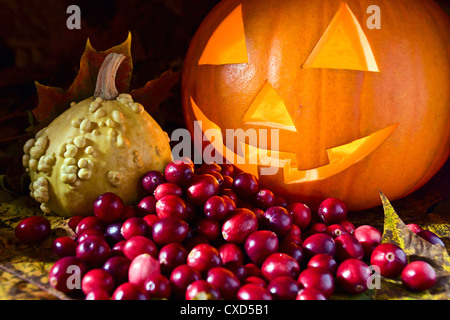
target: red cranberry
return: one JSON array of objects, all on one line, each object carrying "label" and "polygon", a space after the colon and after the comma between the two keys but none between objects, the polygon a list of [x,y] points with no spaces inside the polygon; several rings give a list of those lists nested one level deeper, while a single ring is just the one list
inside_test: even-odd
[{"label": "red cranberry", "polygon": [[[262,278],[257,276],[249,276],[244,280],[244,284],[247,283],[252,283],[261,286],[265,288],[267,285],[266,281]],[[288,277],[289,278],[293,280],[292,278]]]},{"label": "red cranberry", "polygon": [[76,255],[77,241],[69,237],[65,236],[66,237],[60,237],[54,240],[53,244],[52,245],[52,253],[58,258],[62,258],[68,256],[74,256]]},{"label": "red cranberry", "polygon": [[320,268],[324,269],[328,271],[332,274],[334,275],[336,272],[338,264],[337,263],[333,257],[325,253],[321,254],[318,254],[314,256],[309,260],[307,264],[308,268]]},{"label": "red cranberry", "polygon": [[123,248],[123,254],[131,261],[136,257],[142,254],[146,253],[150,255],[155,258],[158,256],[158,249],[155,243],[150,239],[144,236],[134,236],[127,240],[126,241]]},{"label": "red cranberry", "polygon": [[144,290],[144,289],[137,285],[132,283],[127,282],[118,286],[115,290],[112,296],[112,300],[149,300]]},{"label": "red cranberry", "polygon": [[279,206],[284,207],[286,208],[289,204],[289,203],[286,198],[283,197],[278,195],[277,197],[276,195],[275,206]]},{"label": "red cranberry", "polygon": [[207,173],[215,177],[218,182],[220,187],[223,185],[224,180],[223,176],[218,172],[216,171],[212,171]]},{"label": "red cranberry", "polygon": [[206,238],[206,237],[202,235],[194,234],[190,232],[186,238],[183,242],[184,245],[189,252],[197,245],[202,244],[210,244],[210,243]]},{"label": "red cranberry", "polygon": [[244,284],[241,288],[240,287],[236,294],[236,299],[239,300],[272,300],[272,296],[270,292],[266,289],[258,285],[250,283],[246,283],[248,284]]},{"label": "red cranberry", "polygon": [[262,227],[269,230],[275,232],[278,236],[282,237],[288,234],[291,228],[292,224],[292,217],[286,209],[280,206],[274,206],[269,208],[264,212],[264,216],[263,223]]},{"label": "red cranberry", "polygon": [[411,223],[412,224],[407,224],[406,226],[413,232],[417,234],[419,232],[423,230],[419,225]]},{"label": "red cranberry", "polygon": [[165,217],[167,218],[160,219],[154,223],[152,231],[152,237],[155,242],[159,245],[163,246],[169,243],[174,242],[182,242],[187,236],[190,229],[188,223],[180,219],[172,217]]},{"label": "red cranberry", "polygon": [[157,186],[161,184],[166,182],[164,175],[164,174],[158,171],[148,171],[150,172],[146,173],[142,180],[142,185],[145,191],[149,194],[153,195],[154,192]]},{"label": "red cranberry", "polygon": [[279,250],[279,252],[287,254],[296,260],[299,265],[302,265],[305,258],[305,256],[303,250],[301,246],[294,242],[292,242],[282,241],[282,242],[279,246],[278,252]]},{"label": "red cranberry", "polygon": [[132,217],[123,222],[121,229],[121,233],[124,239],[129,239],[135,236],[146,236],[149,234],[150,230],[148,225],[144,219],[140,217]]},{"label": "red cranberry", "polygon": [[339,224],[331,224],[333,225],[329,225],[326,230],[325,233],[329,235],[334,239],[341,235],[348,234],[350,234],[349,233],[346,228]]},{"label": "red cranberry", "polygon": [[104,231],[105,225],[98,217],[93,216],[90,216],[83,218],[78,224],[75,231],[78,236],[82,234],[85,231],[89,229],[96,229],[102,232]]},{"label": "red cranberry", "polygon": [[155,274],[159,274],[161,273],[159,261],[150,255],[151,254],[144,253],[135,257],[131,262],[128,272],[128,278],[130,283],[134,283],[143,286],[147,279],[151,276]]},{"label": "red cranberry", "polygon": [[27,244],[34,244],[42,241],[49,237],[51,233],[51,226],[49,221],[45,217],[41,216],[33,216],[24,219],[19,223],[15,229],[15,235],[18,240],[22,243]]},{"label": "red cranberry", "polygon": [[200,174],[208,174],[212,172],[221,172],[222,168],[219,164],[212,162],[214,163],[202,163],[200,167],[197,169],[197,173]]},{"label": "red cranberry", "polygon": [[131,263],[129,259],[125,257],[121,256],[113,256],[106,261],[102,267],[105,270],[113,277],[115,286],[117,286],[128,281],[128,271]]},{"label": "red cranberry", "polygon": [[407,264],[408,262],[406,253],[398,246],[396,244],[388,243],[384,243],[377,246],[373,251],[370,259],[370,263],[379,267],[381,275],[388,278],[395,278],[400,275],[403,269]]},{"label": "red cranberry", "polygon": [[110,256],[111,250],[109,246],[105,240],[101,238],[97,237],[89,237],[85,239],[85,240],[78,244],[76,251],[76,257],[81,259],[85,261],[89,268],[96,268],[101,266]]},{"label": "red cranberry", "polygon": [[167,165],[165,168],[165,177],[167,182],[172,183],[179,184],[177,185],[183,186],[187,185],[190,180],[194,174],[194,170],[191,165],[180,160],[175,160]]},{"label": "red cranberry", "polygon": [[121,222],[117,222],[110,224],[105,228],[104,237],[107,242],[110,246],[114,246],[116,243],[125,239],[123,235],[122,234],[122,227],[123,223]]},{"label": "red cranberry", "polygon": [[168,278],[161,274],[154,274],[150,275],[144,283],[143,287],[150,299],[169,299],[171,294],[171,287],[170,282]]},{"label": "red cranberry", "polygon": [[324,233],[318,233],[310,236],[303,241],[302,247],[304,252],[308,258],[312,258],[314,255],[324,253],[328,254],[333,257],[335,256],[336,252],[336,246],[334,241],[332,237]]},{"label": "red cranberry", "polygon": [[207,240],[212,241],[218,238],[221,232],[221,228],[218,222],[205,218],[206,219],[202,219],[196,223],[196,225],[194,229],[195,233],[198,235],[204,236]]},{"label": "red cranberry", "polygon": [[144,221],[146,222],[150,229],[149,230],[150,232],[152,228],[154,223],[158,220],[159,220],[159,217],[155,214],[150,214],[143,217]]},{"label": "red cranberry", "polygon": [[362,246],[356,238],[355,236],[348,234],[343,234],[334,239],[336,248],[336,259],[339,261],[343,261],[350,258],[363,259],[364,255],[364,251]]},{"label": "red cranberry", "polygon": [[88,238],[95,237],[105,240],[104,233],[97,229],[87,229],[79,235],[76,239],[77,243],[80,243],[84,241],[84,240]]},{"label": "red cranberry", "polygon": [[319,233],[325,233],[327,228],[327,225],[323,223],[319,222],[315,222],[317,223],[312,223],[309,228],[302,233],[302,238],[305,239],[311,235]]},{"label": "red cranberry", "polygon": [[[229,189],[233,188],[233,183],[234,179],[230,176],[226,175],[222,175],[223,179],[223,181],[220,186],[221,186],[221,190],[224,189]],[[220,192],[219,193],[220,195]]]},{"label": "red cranberry", "polygon": [[283,253],[273,253],[265,259],[261,267],[261,270],[264,277],[266,279],[269,281],[279,276],[289,276],[295,278],[298,276],[300,269],[298,262],[295,259],[288,255]]},{"label": "red cranberry", "polygon": [[188,216],[188,212],[184,200],[177,196],[173,195],[167,195],[158,200],[156,204],[156,213],[159,218],[172,217],[178,218],[182,220],[187,220]]},{"label": "red cranberry", "polygon": [[118,242],[112,247],[111,252],[111,256],[124,256],[123,249],[124,248],[127,241],[128,240],[123,240]]},{"label": "red cranberry", "polygon": [[276,199],[274,194],[271,190],[265,189],[260,189],[256,194],[254,197],[254,203],[257,207],[262,209],[265,210],[275,205],[275,199]]},{"label": "red cranberry", "polygon": [[316,289],[323,293],[326,298],[330,298],[334,290],[334,277],[330,272],[325,269],[319,268],[307,268],[301,272],[298,278],[299,284],[304,288],[311,288]]},{"label": "red cranberry", "polygon": [[247,173],[243,172],[238,174],[234,177],[233,186],[234,190],[239,197],[244,199],[248,199],[254,197],[255,195],[259,190],[259,183],[255,176],[249,173]]},{"label": "red cranberry", "polygon": [[68,256],[60,259],[56,261],[50,269],[48,277],[50,285],[59,291],[67,293],[77,291],[75,290],[80,289],[81,280],[88,270],[88,268],[83,260],[72,256]]},{"label": "red cranberry", "polygon": [[444,247],[445,247],[445,245],[443,241],[434,233],[428,230],[422,230],[417,233],[417,235],[434,245],[434,244],[438,244]]},{"label": "red cranberry", "polygon": [[220,221],[224,219],[230,211],[230,208],[224,198],[220,196],[211,196],[205,203],[203,212],[208,219],[211,219],[216,221]]},{"label": "red cranberry", "polygon": [[220,164],[221,169],[220,172],[222,175],[227,176],[233,177],[235,173],[235,169],[233,165],[228,163],[222,163],[224,164]]},{"label": "red cranberry", "polygon": [[186,290],[185,297],[186,300],[217,300],[221,299],[221,295],[219,290],[213,285],[209,283],[205,280],[197,280],[188,285]]},{"label": "red cranberry", "polygon": [[367,283],[372,273],[369,267],[362,261],[358,259],[347,259],[341,263],[338,267],[336,274],[336,281],[339,287],[346,292],[352,294],[358,294],[363,292],[367,290]]},{"label": "red cranberry", "polygon": [[187,260],[187,264],[192,267],[198,270],[202,274],[204,274],[210,269],[217,266],[220,266],[222,263],[218,250],[212,246],[208,244],[199,244],[192,249],[188,255]]},{"label": "red cranberry", "polygon": [[292,225],[288,233],[282,238],[282,242],[293,242],[299,245],[302,245],[303,241],[301,235],[301,230],[297,225],[293,224]]},{"label": "red cranberry", "polygon": [[173,242],[166,245],[161,248],[159,253],[159,257],[158,257],[162,272],[167,275],[169,274],[178,266],[186,263],[188,252],[186,248],[182,244],[177,242]]},{"label": "red cranberry", "polygon": [[195,176],[191,179],[189,186],[186,191],[186,197],[188,201],[197,206],[204,206],[207,200],[213,196],[218,195],[220,188],[219,183],[215,177],[209,174],[203,174]]},{"label": "red cranberry", "polygon": [[326,300],[326,298],[323,294],[322,292],[313,288],[302,288],[298,293],[296,297],[296,300]]},{"label": "red cranberry", "polygon": [[341,225],[346,229],[348,233],[353,235],[355,230],[355,228],[354,224],[353,224],[347,220],[343,221],[341,221],[340,224]]},{"label": "red cranberry", "polygon": [[180,197],[181,199],[183,195],[183,191],[182,188],[178,185],[173,183],[169,183],[167,182],[161,184],[155,189],[154,194],[155,199],[158,200],[168,195],[174,195]]},{"label": "red cranberry", "polygon": [[240,282],[244,281],[247,276],[246,270],[244,266],[241,262],[237,261],[230,261],[224,264],[223,263],[223,267],[233,272],[238,278]]},{"label": "red cranberry", "polygon": [[254,276],[261,277],[262,279],[263,275],[262,272],[259,266],[253,263],[248,263],[244,265],[244,269],[245,267],[247,277]]},{"label": "red cranberry", "polygon": [[426,262],[422,261],[415,261],[408,264],[403,270],[401,274],[401,279],[404,286],[409,290],[418,292],[423,291],[429,289],[435,285],[436,281],[436,273],[432,266]]},{"label": "red cranberry", "polygon": [[238,202],[238,198],[234,191],[230,188],[221,188],[218,195],[222,197],[228,197],[236,204]]},{"label": "red cranberry", "polygon": [[225,243],[220,246],[219,246],[218,250],[223,264],[225,264],[230,261],[237,261],[243,263],[244,261],[244,254],[241,248],[235,244],[233,243]]},{"label": "red cranberry", "polygon": [[155,197],[156,196],[150,195],[141,199],[137,206],[137,214],[139,217],[143,217],[150,214],[156,214],[156,205],[157,201]]},{"label": "red cranberry", "polygon": [[201,276],[198,270],[186,264],[177,266],[170,275],[171,289],[174,294],[179,297],[184,297],[188,286],[195,281],[200,280]]},{"label": "red cranberry", "polygon": [[110,298],[110,296],[108,292],[104,289],[100,287],[96,287],[98,288],[94,288],[93,290],[86,294],[85,299],[86,300],[109,300]]},{"label": "red cranberry", "polygon": [[206,278],[207,282],[215,286],[221,293],[222,298],[226,300],[231,300],[235,298],[236,294],[239,289],[241,285],[239,280],[237,276],[231,271],[223,267],[214,267],[208,271]]},{"label": "red cranberry", "polygon": [[124,221],[132,217],[134,217],[138,216],[137,210],[134,206],[130,205],[125,205],[123,214],[122,215],[120,220],[123,221]]},{"label": "red cranberry", "polygon": [[258,229],[258,222],[255,214],[251,211],[247,209],[243,208],[238,208],[231,213],[229,218],[225,220],[222,226],[222,236],[226,241],[238,244],[244,243],[247,236],[254,232]]},{"label": "red cranberry", "polygon": [[343,221],[347,220],[347,210],[344,202],[339,199],[335,198],[328,198],[321,203],[318,210],[319,217],[321,218],[324,223],[328,225],[333,224],[337,224]]},{"label": "red cranberry", "polygon": [[68,226],[74,231],[76,231],[76,228],[78,224],[84,217],[85,216],[72,216],[68,221]]},{"label": "red cranberry", "polygon": [[277,235],[273,232],[268,230],[259,230],[250,234],[245,241],[245,251],[250,260],[256,264],[262,264],[267,257],[271,254],[277,252],[278,248],[278,239]]},{"label": "red cranberry", "polygon": [[293,219],[293,223],[299,227],[302,231],[307,229],[311,222],[312,218],[311,210],[307,205],[302,203],[295,202],[290,204],[286,207],[287,210],[291,215]]},{"label": "red cranberry", "polygon": [[364,257],[370,259],[373,250],[381,243],[382,239],[382,233],[376,228],[372,226],[368,225],[362,225],[356,228],[354,232],[354,236],[355,236],[362,246],[364,251]]},{"label": "red cranberry", "polygon": [[114,280],[112,276],[105,270],[100,268],[96,268],[88,271],[82,279],[81,287],[84,294],[86,295],[94,289],[99,288],[103,288],[107,293],[112,293],[114,286]]},{"label": "red cranberry", "polygon": [[270,281],[267,288],[272,295],[274,300],[294,300],[296,297],[298,292],[301,288],[299,283],[291,277],[287,276],[282,276],[274,278]]},{"label": "red cranberry", "polygon": [[120,218],[124,211],[124,204],[122,200],[119,196],[114,193],[110,192],[106,192],[98,197],[95,201],[93,207],[94,215],[104,222],[109,223],[116,221]]}]

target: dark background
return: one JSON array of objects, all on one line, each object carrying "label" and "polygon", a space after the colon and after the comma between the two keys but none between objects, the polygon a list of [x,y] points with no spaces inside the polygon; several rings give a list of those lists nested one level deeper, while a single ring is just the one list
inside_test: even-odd
[{"label": "dark background", "polygon": [[[23,184],[23,169],[21,161],[23,143],[29,138],[25,130],[30,124],[30,110],[36,107],[38,103],[34,81],[47,85],[68,89],[77,74],[80,60],[88,37],[94,49],[101,51],[122,43],[130,31],[132,35],[132,52],[134,67],[130,89],[141,88],[147,81],[157,78],[168,69],[180,70],[190,41],[200,23],[220,0],[83,0],[79,1],[59,0],[0,0],[0,175],[7,174],[3,182],[7,188],[17,193],[27,193],[27,184]],[[429,210],[429,206],[448,195],[450,191],[449,180],[449,162],[426,187],[414,195],[422,200],[419,211]],[[173,97],[164,102],[154,117],[166,131],[184,126],[178,85],[174,90]],[[66,19],[71,15],[66,13],[67,6],[77,4],[81,10],[81,30],[69,30],[66,26]],[[450,8],[450,0],[437,1],[449,14]]]}]

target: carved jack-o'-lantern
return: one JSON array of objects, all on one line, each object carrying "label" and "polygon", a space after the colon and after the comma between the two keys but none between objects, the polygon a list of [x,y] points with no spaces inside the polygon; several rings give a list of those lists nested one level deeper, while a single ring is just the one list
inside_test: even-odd
[{"label": "carved jack-o'-lantern", "polygon": [[[205,140],[230,162],[257,176],[274,191],[296,201],[304,201],[314,206],[326,197],[342,198],[351,210],[362,210],[379,204],[379,189],[392,199],[400,198],[419,188],[437,172],[449,156],[450,144],[450,39],[448,33],[450,26],[449,17],[432,1],[382,0],[315,1],[305,0],[223,0],[203,21],[191,43],[184,65],[182,85],[183,106],[187,127],[193,133],[196,120],[201,126]],[[238,139],[231,151],[224,131],[239,128],[246,130],[278,129],[278,146],[272,145],[272,140],[254,142],[242,135],[233,137]],[[262,175],[261,170],[266,164],[245,162],[254,156],[261,160],[263,154],[278,160],[270,163],[280,168],[275,175]],[[367,9],[374,4],[379,9],[378,28],[368,28],[370,15]],[[216,131],[223,132],[223,138],[210,134]]]}]

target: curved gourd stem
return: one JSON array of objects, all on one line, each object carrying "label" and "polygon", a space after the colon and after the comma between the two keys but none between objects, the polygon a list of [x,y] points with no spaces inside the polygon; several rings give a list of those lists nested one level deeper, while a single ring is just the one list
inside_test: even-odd
[{"label": "curved gourd stem", "polygon": [[102,98],[104,100],[112,100],[116,98],[119,94],[115,85],[115,80],[118,69],[120,65],[125,58],[125,55],[116,53],[111,53],[106,56],[101,66],[98,74],[94,96]]}]

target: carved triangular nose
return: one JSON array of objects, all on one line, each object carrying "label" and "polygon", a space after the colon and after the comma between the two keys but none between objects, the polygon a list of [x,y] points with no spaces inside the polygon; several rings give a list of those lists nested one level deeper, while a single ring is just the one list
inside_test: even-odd
[{"label": "carved triangular nose", "polygon": [[357,19],[346,3],[342,3],[340,8],[309,56],[303,65],[303,68],[322,68],[345,69],[364,71],[379,72],[379,70],[369,43]]}]

